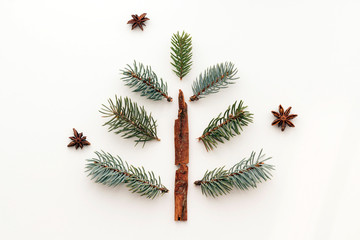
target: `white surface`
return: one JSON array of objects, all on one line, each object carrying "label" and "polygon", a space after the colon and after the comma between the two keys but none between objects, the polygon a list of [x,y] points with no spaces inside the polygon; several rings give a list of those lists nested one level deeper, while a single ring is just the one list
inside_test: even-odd
[{"label": "white surface", "polygon": [[[360,1],[355,1],[140,1],[19,1],[1,0],[0,5],[0,104],[1,114],[0,239],[231,239],[359,239],[359,140],[360,14]],[[119,70],[135,59],[151,66],[169,84],[169,94],[176,99],[179,87],[183,89],[187,98],[191,93],[191,83],[205,68],[218,62],[233,61],[238,68],[240,79],[236,85],[195,103],[189,103],[190,150],[188,208],[188,222],[173,222],[174,157],[173,126],[177,113],[177,102],[153,102],[131,92],[120,80]],[[130,163],[153,171],[161,176],[170,193],[153,201],[132,194],[124,187],[110,188],[91,182],[84,172],[85,159],[93,157],[93,152],[101,149],[120,156]],[[258,189],[245,192],[233,191],[230,195],[214,199],[204,197],[192,183],[201,177],[206,170],[222,165],[231,166],[254,150],[259,151],[262,147],[277,168],[272,180],[259,185]],[[158,121],[160,142],[149,142],[144,148],[107,131],[98,111],[101,105],[116,95],[129,96],[153,114]],[[255,121],[241,134],[209,154],[196,139],[210,120],[237,99],[243,99],[255,116]],[[193,70],[181,83],[172,72],[169,53],[171,33],[184,29],[193,36],[194,61]],[[300,116],[294,120],[296,128],[283,131],[270,125],[274,118],[269,111],[276,110],[280,102],[284,107],[293,106],[292,112]],[[66,147],[73,127],[85,133],[92,145],[81,150]],[[131,31],[127,23],[131,14],[147,12],[150,19],[144,31],[137,30]]]}]

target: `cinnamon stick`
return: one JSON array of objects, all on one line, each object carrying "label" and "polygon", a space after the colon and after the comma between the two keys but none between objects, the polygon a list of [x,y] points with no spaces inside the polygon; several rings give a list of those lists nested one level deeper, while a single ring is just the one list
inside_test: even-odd
[{"label": "cinnamon stick", "polygon": [[188,180],[188,168],[187,164],[189,163],[189,139],[188,122],[187,105],[184,98],[183,92],[179,89],[179,95],[178,100],[179,102],[178,119],[175,120],[175,125],[174,129],[175,133],[175,165],[179,166],[179,169],[177,169],[175,177],[175,189],[174,193],[175,197],[175,221],[187,221],[187,202]]}]

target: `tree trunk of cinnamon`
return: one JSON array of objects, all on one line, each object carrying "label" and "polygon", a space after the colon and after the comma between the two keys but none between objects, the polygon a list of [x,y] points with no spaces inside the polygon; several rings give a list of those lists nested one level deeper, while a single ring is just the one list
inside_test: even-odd
[{"label": "tree trunk of cinnamon", "polygon": [[175,221],[187,221],[187,202],[188,180],[188,168],[187,164],[189,163],[189,139],[188,122],[187,105],[185,102],[183,92],[179,89],[179,95],[178,100],[179,102],[178,119],[175,120],[175,125],[174,129],[175,133],[175,165],[179,166],[179,168],[176,172],[175,181],[175,189],[174,193],[175,197]]}]

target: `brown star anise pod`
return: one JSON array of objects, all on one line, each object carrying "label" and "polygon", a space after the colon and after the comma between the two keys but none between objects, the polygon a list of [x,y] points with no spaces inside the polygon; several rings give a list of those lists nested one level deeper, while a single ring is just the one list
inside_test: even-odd
[{"label": "brown star anise pod", "polygon": [[290,107],[284,112],[283,106],[279,105],[279,113],[274,111],[272,111],[272,113],[277,119],[272,122],[272,125],[274,125],[278,124],[278,127],[282,126],[281,127],[281,131],[284,131],[287,125],[290,127],[295,127],[295,126],[290,120],[298,116],[299,115],[293,114],[289,115],[290,113],[291,107]]},{"label": "brown star anise pod", "polygon": [[73,137],[69,137],[72,141],[66,146],[70,147],[75,146],[75,147],[77,150],[80,146],[81,150],[85,145],[90,145],[90,141],[89,143],[86,139],[86,136],[83,136],[83,133],[78,133],[76,129],[74,127],[73,129],[74,135]]},{"label": "brown star anise pod", "polygon": [[143,27],[142,27],[143,25],[146,26],[144,22],[148,20],[149,20],[151,19],[144,17],[148,14],[146,13],[144,13],[139,16],[137,14],[133,15],[131,15],[133,19],[130,20],[126,23],[128,24],[132,24],[132,30],[138,26],[139,26],[142,31],[143,31]]}]

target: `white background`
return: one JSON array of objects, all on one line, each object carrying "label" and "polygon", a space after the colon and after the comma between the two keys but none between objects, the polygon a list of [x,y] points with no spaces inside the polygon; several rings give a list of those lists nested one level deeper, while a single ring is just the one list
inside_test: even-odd
[{"label": "white background", "polygon": [[[258,1],[40,1],[0,0],[0,75],[1,145],[0,202],[0,239],[230,239],[359,239],[360,192],[359,187],[359,142],[360,20],[360,2],[356,0]],[[191,94],[191,83],[207,67],[223,61],[232,61],[239,70],[239,81],[231,87],[197,102],[189,103],[190,152],[188,206],[188,222],[173,222],[174,202],[173,196],[175,167],[174,163],[173,126],[177,113],[177,94],[180,87],[188,98]],[[129,192],[124,186],[109,188],[91,181],[84,171],[85,159],[94,157],[95,150],[103,150],[119,156],[135,166],[143,166],[161,176],[165,185],[170,189],[169,193],[152,201]],[[215,199],[207,198],[191,183],[201,178],[206,170],[225,165],[229,167],[260,148],[273,159],[269,162],[277,166],[273,179],[248,192],[234,191],[226,196]],[[114,98],[115,94],[130,97],[151,112],[158,121],[158,132],[161,142],[151,142],[142,147],[134,147],[134,142],[108,132],[98,111],[108,98]],[[243,133],[209,153],[196,140],[211,119],[235,101],[242,99],[254,115],[254,123],[244,129]],[[120,80],[119,70],[135,60],[152,66],[155,72],[168,82],[170,95],[176,100],[172,103],[151,101],[131,92]],[[171,69],[169,52],[171,35],[178,30],[185,30],[193,36],[193,70],[180,82]],[[300,115],[293,122],[297,128],[288,128],[283,132],[269,124],[275,119],[270,112],[280,105],[293,107],[292,113]],[[66,147],[73,127],[85,133],[92,145],[81,150]],[[143,32],[126,24],[133,14],[147,12],[150,19]]]}]

